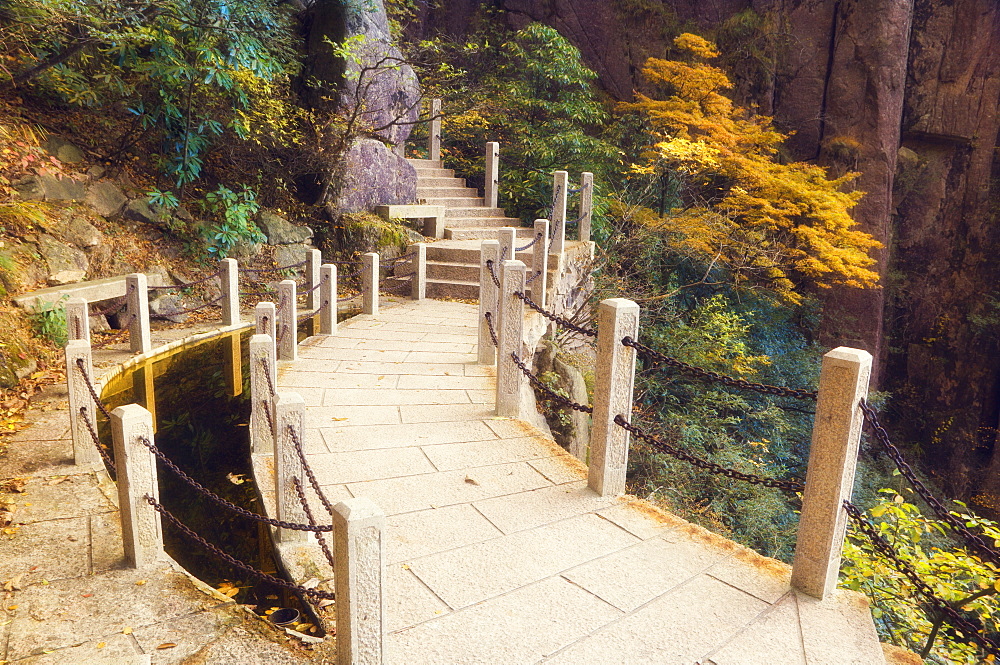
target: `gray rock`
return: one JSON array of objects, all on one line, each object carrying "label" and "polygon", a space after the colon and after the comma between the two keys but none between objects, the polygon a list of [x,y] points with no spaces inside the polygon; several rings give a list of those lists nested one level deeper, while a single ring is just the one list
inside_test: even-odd
[{"label": "gray rock", "polygon": [[86,273],[89,265],[87,256],[83,251],[59,241],[50,235],[44,234],[39,239],[37,244],[38,250],[47,268],[50,277],[65,271],[82,271]]},{"label": "gray rock", "polygon": [[63,270],[49,275],[46,281],[49,286],[60,286],[79,282],[84,280],[86,276],[86,270]]},{"label": "gray rock", "polygon": [[417,175],[415,169],[405,160],[380,141],[368,137],[354,141],[344,156],[344,179],[334,204],[341,213],[359,212],[373,209],[377,205],[392,205],[412,203],[416,200]]},{"label": "gray rock", "polygon": [[92,180],[97,180],[103,177],[107,171],[106,167],[96,165],[89,168],[86,173]]},{"label": "gray rock", "polygon": [[313,236],[313,232],[310,228],[303,226],[296,226],[279,216],[267,211],[260,211],[256,221],[257,225],[265,235],[269,244],[276,245],[283,245],[308,242]]},{"label": "gray rock", "polygon": [[122,214],[127,219],[134,221],[165,227],[170,219],[170,215],[169,211],[162,207],[151,203],[145,198],[137,198],[128,202]]},{"label": "gray rock", "polygon": [[93,315],[89,317],[89,325],[91,332],[99,332],[106,331],[111,329],[106,316],[100,315]]},{"label": "gray rock", "polygon": [[60,177],[52,175],[40,175],[25,178],[13,185],[21,198],[28,200],[63,201],[82,201],[86,196],[86,189],[82,183],[68,177]]},{"label": "gray rock", "polygon": [[63,230],[62,234],[65,239],[82,249],[95,247],[101,244],[104,238],[103,233],[88,220],[85,217],[73,216],[68,221]]},{"label": "gray rock", "polygon": [[86,191],[85,202],[103,217],[114,217],[120,213],[129,200],[112,181],[100,181],[91,185]]},{"label": "gray rock", "polygon": [[228,256],[231,258],[241,259],[242,258],[253,258],[261,253],[263,245],[258,243],[249,242],[244,240],[238,240],[231,249]]},{"label": "gray rock", "polygon": [[281,245],[276,248],[274,257],[275,263],[278,267],[283,267],[299,263],[306,259],[306,252],[312,247],[306,244],[295,244],[291,245]]},{"label": "gray rock", "polygon": [[78,163],[84,160],[84,154],[78,147],[62,138],[51,134],[42,145],[44,149],[63,163],[72,164]]},{"label": "gray rock", "polygon": [[164,319],[176,323],[183,323],[187,318],[189,314],[181,312],[186,308],[184,304],[178,296],[171,294],[165,294],[150,301],[149,306],[149,310],[151,317]]}]

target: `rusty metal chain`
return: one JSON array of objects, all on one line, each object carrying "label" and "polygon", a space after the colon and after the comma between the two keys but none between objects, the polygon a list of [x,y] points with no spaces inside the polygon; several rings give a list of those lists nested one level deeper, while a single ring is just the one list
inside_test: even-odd
[{"label": "rusty metal chain", "polygon": [[271,397],[274,396],[277,392],[271,372],[270,372],[268,363],[265,358],[260,358],[260,363],[264,369],[264,372],[267,382]]},{"label": "rusty metal chain", "polygon": [[937,596],[928,584],[923,581],[912,567],[900,558],[890,543],[878,532],[876,528],[864,515],[860,508],[845,500],[843,505],[848,515],[861,532],[866,536],[876,550],[889,560],[894,568],[909,579],[914,586],[935,610],[946,617],[951,625],[969,638],[975,641],[989,654],[1000,657],[1000,644],[979,633],[978,628],[962,616],[946,601]]},{"label": "rusty metal chain", "polygon": [[116,471],[116,465],[105,449],[105,447],[100,440],[94,425],[89,418],[86,407],[80,407],[80,414],[86,426],[101,457],[111,470]]},{"label": "rusty metal chain", "polygon": [[990,546],[982,536],[969,530],[962,521],[944,506],[940,500],[931,493],[904,458],[902,453],[891,441],[888,433],[878,420],[876,411],[862,399],[858,406],[871,427],[874,436],[901,473],[940,520],[944,522],[964,539],[966,543],[995,564],[1000,565],[1000,551]]},{"label": "rusty metal chain", "polygon": [[568,408],[579,412],[593,414],[593,407],[577,403],[568,398],[557,393],[542,382],[538,377],[534,375],[522,360],[513,352],[511,352],[511,357],[520,370],[529,380],[534,387],[546,395],[548,399]]},{"label": "rusty metal chain", "polygon": [[564,318],[546,310],[536,303],[524,293],[516,290],[513,295],[524,302],[528,306],[549,320],[564,328],[579,334],[589,337],[597,337],[597,331],[579,326]]},{"label": "rusty metal chain", "polygon": [[321,488],[307,460],[302,443],[294,427],[289,424],[288,429],[298,456],[312,488],[329,514],[333,515],[333,507],[330,501],[326,497]]},{"label": "rusty metal chain", "polygon": [[332,530],[332,526],[314,526],[284,521],[266,517],[253,512],[232,503],[208,489],[192,478],[182,470],[171,460],[151,441],[145,437],[139,437],[138,441],[145,446],[168,468],[176,475],[200,494],[217,505],[231,512],[253,521],[267,524],[275,527],[298,531],[304,531],[315,532]]},{"label": "rusty metal chain", "polygon": [[515,248],[514,252],[521,252],[526,251],[531,248],[543,238],[543,235],[539,232],[532,241],[528,244],[518,248]]},{"label": "rusty metal chain", "polygon": [[792,492],[799,492],[804,489],[804,485],[801,481],[787,480],[779,480],[745,473],[710,462],[678,448],[644,431],[638,427],[628,422],[621,414],[615,416],[614,420],[616,424],[659,451],[675,458],[689,463],[714,475],[718,475],[752,484],[779,489]]},{"label": "rusty metal chain", "polygon": [[[310,525],[316,526],[316,522],[300,481],[298,477],[293,477],[292,480],[301,505]],[[335,560],[327,544],[325,537],[321,534],[317,532],[315,535],[327,561],[332,569],[336,568]]]},{"label": "rusty metal chain", "polygon": [[303,260],[303,261],[283,267],[267,268],[240,268],[238,269],[240,273],[260,274],[273,274],[305,266],[308,262],[308,260]]},{"label": "rusty metal chain", "polygon": [[211,553],[237,568],[259,579],[274,585],[294,592],[308,595],[314,598],[329,600],[335,599],[335,593],[300,586],[256,569],[249,565],[233,557],[207,541],[184,524],[157,501],[147,494],[144,498],[148,504],[164,517],[179,530]]},{"label": "rusty metal chain", "polygon": [[325,276],[320,282],[308,289],[298,290],[298,284],[297,287],[296,295],[299,296],[305,295],[313,292],[320,288],[324,284],[329,280]]},{"label": "rusty metal chain", "polygon": [[494,268],[494,263],[492,259],[490,259],[485,262],[496,288],[500,289],[500,282]]},{"label": "rusty metal chain", "polygon": [[211,301],[196,307],[190,308],[179,309],[167,314],[163,314],[151,315],[150,319],[160,319],[158,320],[168,319],[172,316],[196,312],[211,306],[215,305],[225,298],[225,294],[220,296]]},{"label": "rusty metal chain", "polygon": [[278,295],[277,291],[269,290],[271,291],[245,291],[240,294],[241,297],[266,297],[271,296]]},{"label": "rusty metal chain", "polygon": [[542,271],[538,271],[533,275],[527,279],[525,283],[526,286],[530,284],[542,275]]},{"label": "rusty metal chain", "polygon": [[409,261],[418,255],[419,251],[413,251],[409,253],[396,258],[387,262],[383,267],[388,268],[393,268],[401,264]]},{"label": "rusty metal chain", "polygon": [[492,313],[488,311],[484,313],[484,317],[487,321],[489,333],[494,347],[499,347],[498,338],[494,326],[492,318]]},{"label": "rusty metal chain", "polygon": [[222,271],[218,269],[217,271],[203,278],[191,282],[174,285],[158,286],[148,286],[146,290],[153,291],[190,288],[201,284],[221,275]]},{"label": "rusty metal chain", "polygon": [[121,296],[122,301],[118,303],[114,303],[103,309],[97,309],[88,311],[88,316],[109,316],[114,315],[124,310],[127,305],[127,302],[124,296]]},{"label": "rusty metal chain", "polygon": [[350,279],[359,276],[365,272],[365,268],[363,267],[358,270],[352,273],[341,275],[339,279]]},{"label": "rusty metal chain", "polygon": [[76,358],[76,364],[84,379],[87,388],[94,402],[103,415],[109,420],[111,419],[111,414],[101,400],[85,368],[84,358]]},{"label": "rusty metal chain", "polygon": [[719,383],[732,387],[751,390],[763,394],[807,400],[817,400],[818,391],[803,389],[795,389],[752,382],[742,379],[736,379],[717,372],[694,366],[663,354],[626,336],[620,341],[623,345],[635,349],[638,355],[648,363],[653,361],[661,363],[702,379]]},{"label": "rusty metal chain", "polygon": [[584,219],[585,215],[581,215],[581,216],[572,221],[566,222],[566,226],[572,226],[577,224]]}]

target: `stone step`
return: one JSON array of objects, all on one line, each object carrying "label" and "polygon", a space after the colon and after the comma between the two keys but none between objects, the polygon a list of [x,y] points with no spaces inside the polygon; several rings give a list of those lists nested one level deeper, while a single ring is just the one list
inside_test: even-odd
[{"label": "stone step", "polygon": [[416,169],[429,168],[443,168],[442,160],[435,160],[416,158],[407,158],[406,161]]},{"label": "stone step", "polygon": [[[485,199],[481,197],[472,198],[442,197],[418,197],[428,205],[439,205],[450,209],[452,208],[466,210],[474,209],[477,210],[485,209]],[[446,209],[446,216],[448,211]]]},{"label": "stone step", "polygon": [[[484,205],[480,205],[476,207],[463,206],[459,205],[451,206],[439,203],[439,205],[446,205],[445,218],[447,219],[468,218],[472,219],[493,218],[507,218],[505,211],[500,208],[488,208]],[[480,197],[479,201],[484,201]]]},{"label": "stone step", "polygon": [[[428,266],[432,263],[473,265],[478,266],[480,261],[480,249],[481,241],[477,239],[458,241],[446,241],[427,245],[427,254]],[[533,259],[532,249],[517,253],[517,258],[530,265]],[[549,266],[555,266],[557,258],[554,254],[549,257]]]},{"label": "stone step", "polygon": [[443,178],[455,178],[455,172],[453,169],[437,168],[419,168],[415,169],[418,177],[418,181],[424,177]]},{"label": "stone step", "polygon": [[477,300],[479,297],[478,275],[476,281],[458,281],[431,279],[427,279],[426,290],[426,295],[430,298],[459,298],[473,300]]},{"label": "stone step", "polygon": [[[449,240],[498,239],[501,227],[502,228],[510,224],[498,224],[494,226],[473,226],[469,227],[461,226],[449,226],[444,229],[444,238]],[[527,228],[518,228],[516,236],[519,240],[532,238],[533,229]]]},{"label": "stone step", "polygon": [[462,186],[442,187],[424,186],[418,183],[416,190],[417,199],[446,198],[471,199],[480,200],[479,193],[477,189]]},{"label": "stone step", "polygon": [[441,176],[425,176],[419,173],[418,185],[418,189],[422,187],[466,187],[466,182],[464,178]]},{"label": "stone step", "polygon": [[472,217],[450,218],[446,218],[446,226],[450,228],[492,228],[510,226],[517,228],[521,226],[520,220],[504,217]]},{"label": "stone step", "polygon": [[468,282],[469,283],[474,282],[478,283],[480,270],[478,259],[476,263],[439,262],[435,261],[427,261],[427,278],[444,281]]}]

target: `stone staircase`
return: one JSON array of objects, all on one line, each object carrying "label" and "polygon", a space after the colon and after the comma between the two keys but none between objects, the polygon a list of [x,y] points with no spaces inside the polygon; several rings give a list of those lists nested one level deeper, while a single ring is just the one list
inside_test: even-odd
[{"label": "stone staircase", "polygon": [[[465,180],[454,176],[454,170],[444,168],[439,160],[407,159],[418,173],[417,198],[420,203],[445,207],[445,220],[444,239],[429,245],[427,249],[427,296],[433,298],[446,298],[479,299],[479,285],[480,243],[485,239],[496,239],[502,227],[518,227],[518,240],[521,245],[527,244],[533,236],[533,228],[521,227],[521,220],[508,217],[503,209],[488,206],[477,190],[466,186]],[[530,266],[533,259],[532,250],[518,253],[516,257]]]}]

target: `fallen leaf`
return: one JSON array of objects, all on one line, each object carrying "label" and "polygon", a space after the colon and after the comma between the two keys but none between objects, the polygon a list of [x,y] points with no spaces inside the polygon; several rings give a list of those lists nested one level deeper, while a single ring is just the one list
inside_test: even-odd
[{"label": "fallen leaf", "polygon": [[56,478],[51,479],[47,484],[51,486],[59,484],[67,480],[68,479],[67,475],[62,477]]},{"label": "fallen leaf", "polygon": [[18,605],[11,605],[7,607],[8,612],[9,611],[15,611],[18,607]]},{"label": "fallen leaf", "polygon": [[0,487],[0,491],[11,493],[23,493],[28,480],[21,478],[15,478],[4,482]]},{"label": "fallen leaf", "polygon": [[402,564],[402,569],[406,570],[410,570],[410,566],[407,564]]},{"label": "fallen leaf", "polygon": [[336,417],[331,418],[331,420],[336,422],[345,421],[349,419],[345,417],[340,418]]},{"label": "fallen leaf", "polygon": [[176,643],[164,643],[157,646],[156,649],[160,650],[173,648],[177,646]]},{"label": "fallen leaf", "polygon": [[145,585],[147,582],[147,580],[139,580],[135,582],[135,585],[140,586]]},{"label": "fallen leaf", "polygon": [[473,478],[469,476],[466,476],[465,481],[466,483],[478,486],[481,484]]},{"label": "fallen leaf", "polygon": [[123,634],[128,635],[132,634],[133,630],[131,626],[126,626],[122,631]]},{"label": "fallen leaf", "polygon": [[20,583],[22,576],[18,576],[8,580],[4,583],[3,587],[5,591],[10,592],[21,589]]},{"label": "fallen leaf", "polygon": [[241,485],[249,480],[242,474],[228,473],[226,477],[232,484],[237,485]]},{"label": "fallen leaf", "polygon": [[106,646],[106,642],[100,642],[97,644],[97,648],[100,649],[105,648]]},{"label": "fallen leaf", "polygon": [[82,597],[87,598],[91,597],[95,594],[91,593],[84,593],[86,594],[81,594]]}]

